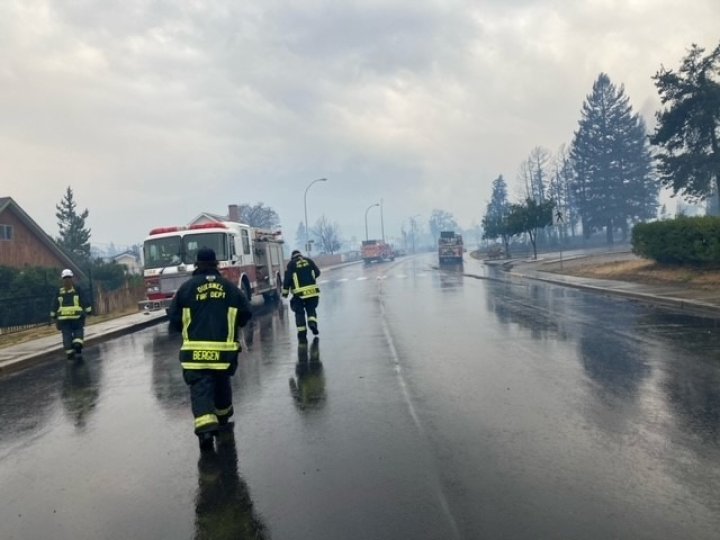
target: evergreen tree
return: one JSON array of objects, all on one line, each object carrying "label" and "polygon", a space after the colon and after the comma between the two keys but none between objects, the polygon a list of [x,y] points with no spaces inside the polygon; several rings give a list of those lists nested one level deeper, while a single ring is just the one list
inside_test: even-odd
[{"label": "evergreen tree", "polygon": [[295,242],[296,248],[302,251],[307,250],[306,242],[307,240],[305,224],[302,222],[300,222],[297,229],[296,233]]},{"label": "evergreen tree", "polygon": [[88,262],[90,258],[90,239],[91,233],[90,229],[86,228],[86,220],[90,214],[86,208],[81,214],[76,211],[77,206],[73,191],[69,185],[61,202],[56,205],[56,218],[58,219],[59,235],[56,241],[79,265]]},{"label": "evergreen tree", "polygon": [[656,113],[657,127],[650,141],[661,148],[658,155],[660,179],[664,185],[672,189],[674,194],[681,193],[695,199],[704,199],[720,192],[720,44],[708,56],[703,56],[705,50],[693,44],[678,72],[662,68],[653,77],[665,109]]},{"label": "evergreen tree", "polygon": [[501,175],[493,181],[491,199],[487,206],[485,215],[482,220],[483,234],[483,239],[492,239],[501,238],[505,251],[507,257],[509,257],[509,242],[510,236],[507,229],[506,219],[508,211],[507,185],[502,175]]},{"label": "evergreen tree", "polygon": [[593,90],[584,103],[578,129],[575,133],[570,155],[575,169],[574,193],[582,219],[584,233],[587,238],[592,231],[605,228],[607,242],[612,244],[614,240],[614,230],[619,227],[626,236],[630,223],[655,216],[657,205],[658,190],[652,174],[652,160],[648,145],[644,122],[634,113],[622,86],[618,89],[605,73],[601,73],[593,86]]}]

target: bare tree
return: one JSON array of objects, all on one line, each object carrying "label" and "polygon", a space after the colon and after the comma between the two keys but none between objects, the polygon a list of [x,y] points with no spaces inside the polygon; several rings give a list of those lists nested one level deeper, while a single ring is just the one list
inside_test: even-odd
[{"label": "bare tree", "polygon": [[330,222],[324,214],[316,221],[315,225],[310,232],[317,238],[321,252],[332,254],[339,251],[341,246],[339,226],[336,222]]},{"label": "bare tree", "polygon": [[280,222],[279,217],[276,211],[270,207],[265,206],[261,201],[254,205],[243,204],[238,206],[240,221],[250,226],[259,228],[270,229],[277,227]]}]

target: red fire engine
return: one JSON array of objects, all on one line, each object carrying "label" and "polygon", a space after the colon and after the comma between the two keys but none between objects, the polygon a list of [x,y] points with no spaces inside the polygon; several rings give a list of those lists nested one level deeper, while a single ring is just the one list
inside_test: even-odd
[{"label": "red fire engine", "polygon": [[143,243],[144,263],[144,280],[147,298],[139,304],[140,309],[158,309],[168,307],[176,291],[192,274],[197,251],[203,247],[213,248],[219,262],[218,269],[222,275],[240,287],[249,299],[254,295],[262,294],[266,299],[279,298],[282,290],[282,278],[285,266],[280,232],[259,229],[231,221],[219,221],[192,225],[188,227],[178,226],[153,228]]},{"label": "red fire engine", "polygon": [[367,264],[374,262],[393,261],[395,257],[395,254],[392,247],[388,244],[381,240],[367,240],[362,242],[361,251],[362,260]]}]

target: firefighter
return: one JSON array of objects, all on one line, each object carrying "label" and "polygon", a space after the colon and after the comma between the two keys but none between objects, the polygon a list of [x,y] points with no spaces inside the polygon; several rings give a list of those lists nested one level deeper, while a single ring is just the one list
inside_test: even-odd
[{"label": "firefighter", "polygon": [[286,299],[291,291],[293,295],[289,305],[295,314],[298,340],[301,343],[307,343],[307,328],[309,327],[316,337],[319,333],[317,315],[316,311],[319,301],[320,292],[316,281],[321,272],[313,260],[308,257],[303,257],[299,250],[294,250],[291,254],[291,259],[287,266],[284,278],[282,296]]},{"label": "firefighter", "polygon": [[87,301],[84,294],[75,287],[73,271],[65,268],[61,273],[62,285],[52,305],[50,315],[56,326],[62,333],[64,350],[68,360],[81,357],[84,344],[84,332],[85,318],[92,313],[92,307]]},{"label": "firefighter", "polygon": [[215,446],[213,440],[221,426],[227,425],[233,413],[231,384],[230,379],[237,369],[237,358],[240,351],[240,337],[238,329],[246,324],[251,318],[250,304],[238,287],[220,275],[215,253],[212,249],[204,247],[197,251],[194,273],[191,278],[179,288],[168,311],[171,328],[182,332],[183,341],[179,354],[184,380],[190,388],[191,405],[196,433],[202,451],[212,450]]}]

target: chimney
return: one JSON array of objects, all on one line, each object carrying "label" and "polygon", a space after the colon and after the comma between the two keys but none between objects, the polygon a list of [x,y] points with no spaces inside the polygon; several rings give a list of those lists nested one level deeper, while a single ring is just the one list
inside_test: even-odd
[{"label": "chimney", "polygon": [[240,222],[240,219],[239,208],[237,204],[232,204],[228,206],[228,220],[232,222]]}]

